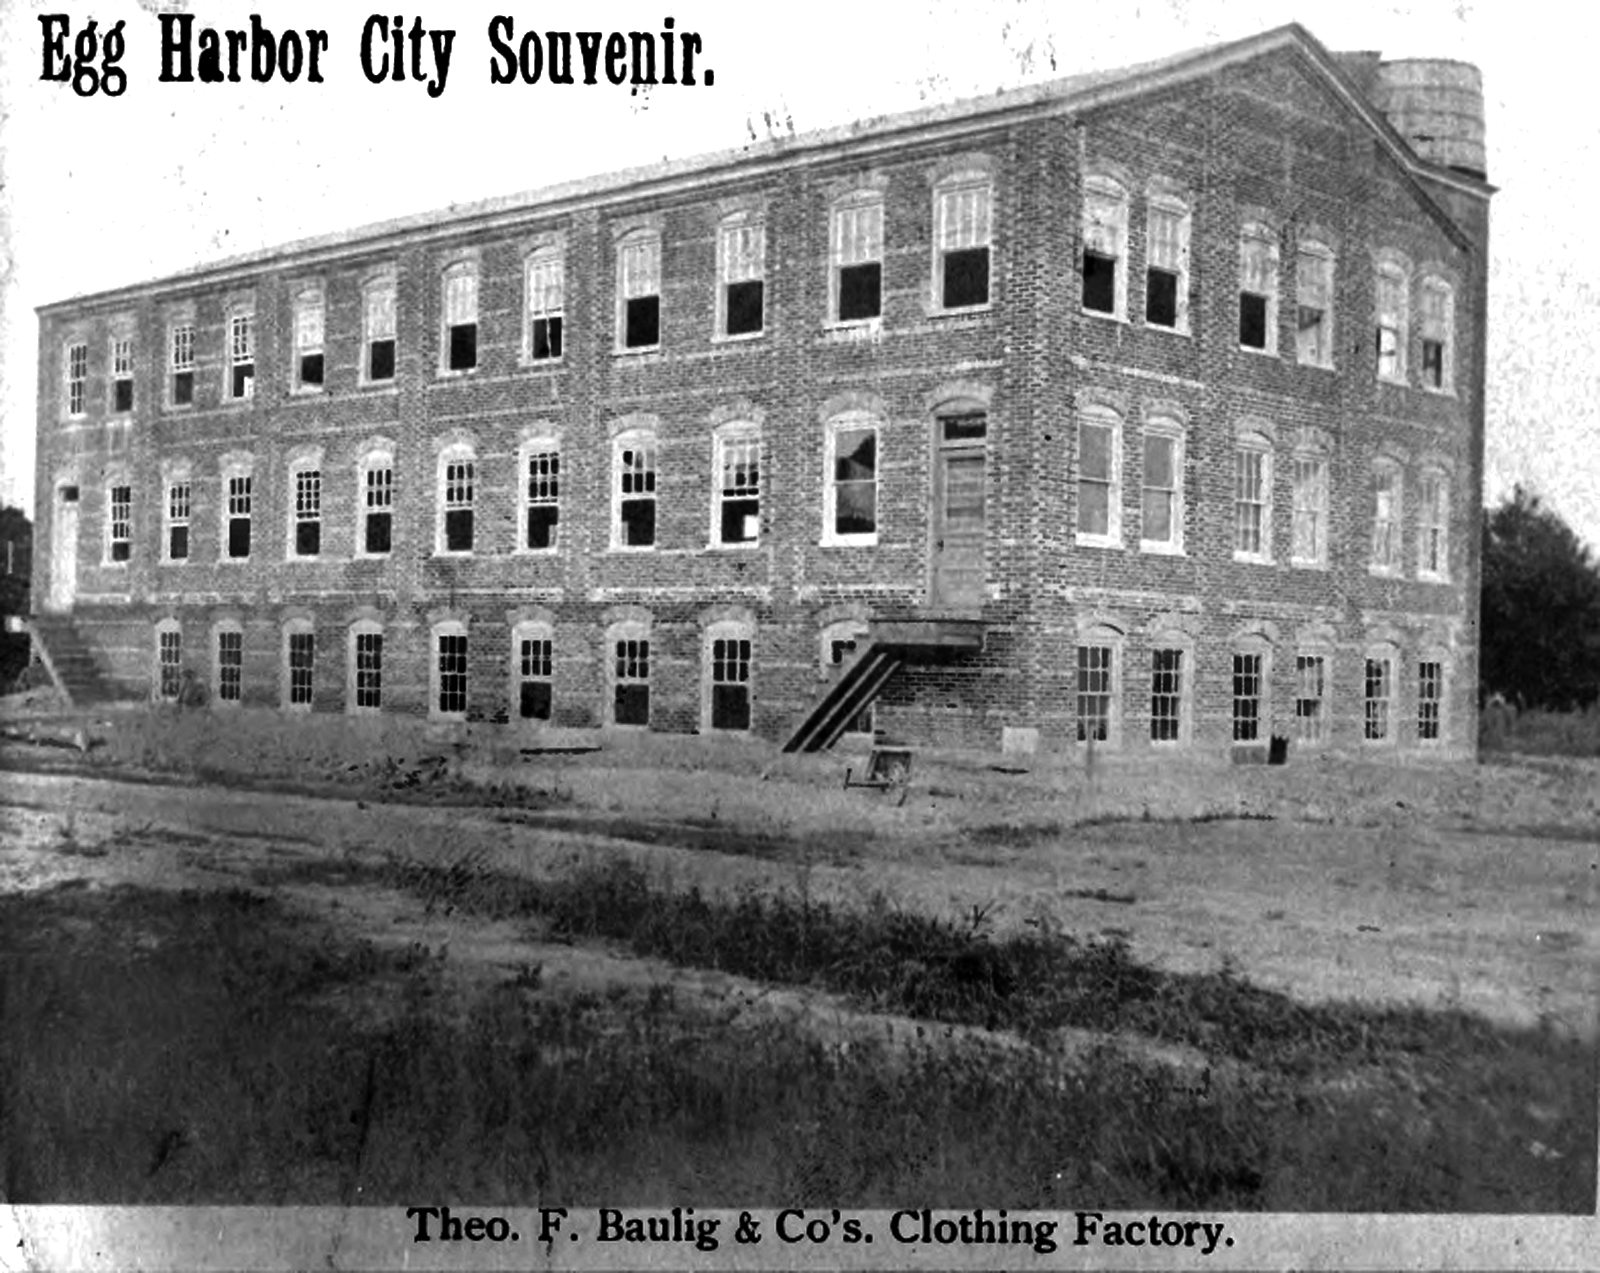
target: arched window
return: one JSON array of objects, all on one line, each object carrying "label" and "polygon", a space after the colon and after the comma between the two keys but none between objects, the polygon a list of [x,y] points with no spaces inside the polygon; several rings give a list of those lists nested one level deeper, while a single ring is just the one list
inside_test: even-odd
[{"label": "arched window", "polygon": [[748,732],[752,719],[752,685],[754,625],[741,619],[713,623],[706,629],[704,639],[704,673],[702,711],[703,727],[709,731]]},{"label": "arched window", "polygon": [[469,670],[469,653],[467,628],[461,621],[447,620],[435,624],[431,631],[432,657],[430,663],[430,714],[440,718],[465,719],[468,710]]},{"label": "arched window", "polygon": [[849,411],[830,419],[826,425],[823,544],[838,546],[876,545],[879,531],[879,420],[865,411]]},{"label": "arched window", "polygon": [[170,563],[188,561],[191,551],[190,536],[192,504],[192,486],[190,465],[185,461],[177,461],[163,469],[163,560]]},{"label": "arched window", "polygon": [[650,720],[651,665],[651,643],[649,626],[636,620],[613,624],[606,632],[607,683],[609,702],[608,723],[621,726],[648,727]]},{"label": "arched window", "polygon": [[1423,387],[1430,391],[1448,394],[1454,394],[1454,290],[1448,282],[1436,275],[1423,278],[1419,292],[1421,310],[1420,319]]},{"label": "arched window", "polygon": [[233,620],[222,620],[213,625],[213,696],[216,703],[223,706],[238,706],[242,701],[243,669],[243,632],[240,624]]},{"label": "arched window", "polygon": [[749,338],[761,335],[765,328],[764,286],[766,262],[766,218],[758,211],[744,210],[729,215],[720,222],[717,232],[717,279],[715,336],[726,339]]},{"label": "arched window", "polygon": [[1336,260],[1333,251],[1321,242],[1306,240],[1299,244],[1296,261],[1296,349],[1298,362],[1304,365],[1332,368],[1334,360],[1334,335]]},{"label": "arched window", "polygon": [[1193,644],[1186,634],[1179,632],[1161,632],[1152,637],[1149,662],[1150,742],[1159,746],[1180,745],[1189,741],[1191,734],[1193,679],[1195,674]]},{"label": "arched window", "polygon": [[248,455],[226,460],[222,470],[222,497],[221,501],[223,560],[243,561],[251,555],[254,492],[253,461]]},{"label": "arched window", "polygon": [[618,241],[616,249],[617,347],[619,351],[649,350],[659,348],[661,342],[662,304],[662,249],[660,233],[654,229],[639,229],[628,234]]},{"label": "arched window", "polygon": [[1402,537],[1404,494],[1404,470],[1400,462],[1390,457],[1380,456],[1373,461],[1373,528],[1369,569],[1376,574],[1398,574],[1402,568]]},{"label": "arched window", "polygon": [[450,266],[442,276],[442,314],[441,369],[452,374],[473,371],[478,366],[479,320],[479,276],[477,262],[463,261]]},{"label": "arched window", "polygon": [[1086,312],[1122,319],[1126,317],[1128,222],[1128,193],[1121,183],[1106,175],[1089,175],[1084,179],[1081,218],[1081,305]]},{"label": "arched window", "polygon": [[990,303],[993,220],[992,214],[993,186],[989,173],[980,170],[953,173],[936,184],[933,194],[934,251],[932,289],[935,309],[943,311],[980,308]]},{"label": "arched window", "polygon": [[1363,740],[1375,744],[1392,744],[1395,740],[1398,652],[1391,643],[1379,643],[1367,648],[1364,663],[1363,698]]},{"label": "arched window", "polygon": [[1448,473],[1439,468],[1427,467],[1420,474],[1417,525],[1418,576],[1422,579],[1438,582],[1448,581],[1450,575],[1450,549],[1449,536],[1450,506]]},{"label": "arched window", "polygon": [[848,192],[836,199],[830,208],[830,321],[839,324],[873,323],[882,316],[884,239],[884,199],[882,191],[873,186]]},{"label": "arched window", "polygon": [[374,620],[364,620],[350,625],[349,634],[347,678],[347,710],[352,714],[375,714],[382,710],[385,645],[384,627]]},{"label": "arched window", "polygon": [[544,246],[526,257],[524,268],[525,308],[523,347],[525,360],[532,362],[553,362],[561,359],[564,346],[564,313],[565,309],[564,248],[558,244]]},{"label": "arched window", "polygon": [[1110,547],[1121,546],[1122,464],[1122,419],[1109,407],[1093,405],[1079,411],[1077,434],[1077,515],[1076,540],[1080,545]]},{"label": "arched window", "polygon": [[287,474],[289,499],[288,555],[290,560],[314,558],[320,555],[322,541],[323,509],[323,484],[321,448],[310,448],[298,452],[291,458]]},{"label": "arched window", "polygon": [[364,283],[362,292],[363,334],[363,356],[361,362],[361,380],[362,384],[387,385],[394,381],[396,369],[397,305],[397,277],[391,269],[373,276]]},{"label": "arched window", "polygon": [[636,429],[618,435],[613,441],[612,524],[612,548],[617,549],[647,549],[655,547],[657,534],[657,439],[654,430]]},{"label": "arched window", "polygon": [[1120,740],[1121,663],[1124,634],[1115,628],[1096,623],[1080,632],[1076,641],[1075,673],[1076,735],[1078,743],[1114,743]]},{"label": "arched window", "polygon": [[1231,653],[1232,675],[1230,716],[1233,742],[1237,744],[1261,743],[1267,738],[1271,720],[1272,644],[1266,637],[1259,633],[1246,633],[1236,640]]},{"label": "arched window", "polygon": [[1189,330],[1190,250],[1191,215],[1188,204],[1173,194],[1152,191],[1147,202],[1145,322],[1150,326],[1185,333]]},{"label": "arched window", "polygon": [[1185,430],[1181,421],[1169,415],[1153,415],[1146,420],[1143,433],[1140,547],[1145,552],[1180,554],[1184,551],[1184,519]]},{"label": "arched window", "polygon": [[1248,222],[1241,229],[1239,252],[1240,266],[1239,289],[1239,346],[1244,349],[1276,355],[1278,341],[1279,250],[1278,235],[1272,227],[1260,222]]},{"label": "arched window", "polygon": [[1376,371],[1379,379],[1403,384],[1407,378],[1409,335],[1410,284],[1411,278],[1409,264],[1398,253],[1384,253],[1376,262],[1374,279]]},{"label": "arched window", "polygon": [[437,470],[438,518],[436,530],[436,553],[466,555],[473,551],[475,539],[475,453],[471,443],[457,442],[442,448],[439,453]]},{"label": "arched window", "polygon": [[755,546],[761,537],[761,504],[762,440],[760,426],[752,422],[735,422],[722,425],[713,434],[713,480],[710,543],[716,547]]},{"label": "arched window", "polygon": [[288,620],[283,626],[282,677],[282,704],[286,710],[309,712],[313,706],[316,656],[316,641],[312,620],[303,618]]},{"label": "arched window", "polygon": [[162,700],[176,700],[182,691],[183,659],[182,626],[177,618],[169,618],[159,621],[154,628],[154,650],[155,666],[153,680],[155,696]]},{"label": "arched window", "polygon": [[387,556],[392,550],[396,469],[393,451],[386,446],[372,445],[362,453],[357,466],[357,517],[355,551],[357,556]]},{"label": "arched window", "polygon": [[325,375],[324,354],[325,319],[325,295],[320,285],[302,289],[294,299],[293,327],[295,346],[292,389],[297,392],[316,392],[323,388]]},{"label": "arched window", "polygon": [[561,473],[560,440],[553,435],[537,435],[524,441],[518,451],[518,472],[521,489],[518,504],[518,550],[530,552],[554,552],[559,545]]},{"label": "arched window", "polygon": [[1234,458],[1234,559],[1240,561],[1267,563],[1272,560],[1273,441],[1268,434],[1257,428],[1243,428],[1237,431]]},{"label": "arched window", "polygon": [[512,679],[511,714],[513,719],[547,721],[553,718],[554,643],[553,630],[549,622],[527,621],[515,625],[511,635],[511,673]]}]

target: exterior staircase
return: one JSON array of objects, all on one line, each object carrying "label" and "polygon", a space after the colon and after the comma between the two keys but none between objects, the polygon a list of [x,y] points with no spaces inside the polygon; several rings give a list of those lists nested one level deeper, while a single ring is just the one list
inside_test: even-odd
[{"label": "exterior staircase", "polygon": [[70,615],[35,615],[27,618],[24,625],[32,637],[35,652],[55,685],[73,707],[104,701],[112,697],[110,689],[91,650],[77,630]]}]

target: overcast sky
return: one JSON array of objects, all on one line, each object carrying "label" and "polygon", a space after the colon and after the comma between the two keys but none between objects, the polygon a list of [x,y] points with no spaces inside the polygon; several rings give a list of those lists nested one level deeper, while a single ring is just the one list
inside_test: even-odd
[{"label": "overcast sky", "polygon": [[[651,3],[394,5],[382,12],[455,33],[444,91],[433,98],[407,65],[405,81],[370,84],[359,59],[366,6],[292,3],[145,3],[195,12],[197,25],[246,28],[254,10],[274,29],[325,29],[324,83],[160,84],[159,24],[150,10],[124,0],[3,0],[4,184],[8,268],[0,346],[0,498],[32,508],[38,305],[323,232],[644,163],[737,146],[774,132],[803,131],[1071,73],[1127,64],[1300,21],[1331,50],[1380,49],[1386,57],[1442,56],[1475,62],[1485,74],[1489,175],[1494,184],[1486,495],[1494,501],[1519,480],[1537,490],[1597,549],[1600,545],[1600,262],[1592,234],[1597,142],[1588,41],[1552,37],[1560,27],[1528,3],[1368,2],[1294,6],[1257,0],[1080,3],[1075,0],[978,0],[901,7],[819,0],[804,4]],[[664,16],[700,36],[714,86],[660,86],[641,96],[613,86],[491,85],[488,25],[496,13],[512,17],[518,39],[528,30],[659,30]],[[127,90],[120,98],[78,97],[69,85],[42,82],[41,13],[71,14],[74,36],[91,15],[103,31],[125,17]],[[423,81],[437,74],[427,52]]]}]

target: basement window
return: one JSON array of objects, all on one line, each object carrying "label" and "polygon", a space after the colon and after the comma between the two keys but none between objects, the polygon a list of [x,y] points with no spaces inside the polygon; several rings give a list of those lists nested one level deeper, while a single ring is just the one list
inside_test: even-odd
[{"label": "basement window", "polygon": [[1418,663],[1418,706],[1417,735],[1420,742],[1438,742],[1442,736],[1443,662],[1431,659],[1424,659]]},{"label": "basement window", "polygon": [[175,700],[179,697],[182,686],[182,646],[181,631],[176,627],[162,626],[157,633],[158,696],[164,700]]},{"label": "basement window", "polygon": [[751,719],[750,685],[751,675],[752,642],[747,629],[725,630],[714,629],[709,639],[709,725],[712,730],[744,732],[749,730]]},{"label": "basement window", "polygon": [[217,636],[216,690],[219,701],[226,703],[239,703],[242,697],[242,631],[235,628],[219,630]]},{"label": "basement window", "polygon": [[437,715],[463,718],[467,712],[468,692],[468,637],[463,627],[453,623],[435,629],[435,641],[434,698]]},{"label": "basement window", "polygon": [[313,631],[302,622],[286,632],[285,663],[285,705],[290,708],[309,709],[313,700],[315,649],[315,637]]},{"label": "basement window", "polygon": [[1235,652],[1232,657],[1232,695],[1231,704],[1232,738],[1235,743],[1252,743],[1261,740],[1264,711],[1265,672],[1265,654],[1258,652]]},{"label": "basement window", "polygon": [[1365,663],[1364,688],[1364,740],[1368,742],[1387,742],[1392,738],[1393,680],[1393,660],[1386,655],[1368,656]]},{"label": "basement window", "polygon": [[1077,648],[1076,700],[1077,712],[1077,739],[1081,744],[1089,741],[1106,742],[1111,738],[1114,701],[1113,686],[1115,647],[1107,644],[1080,644]]},{"label": "basement window", "polygon": [[1183,716],[1183,650],[1174,648],[1158,648],[1153,650],[1151,662],[1150,736],[1152,743],[1176,743],[1181,741]]},{"label": "basement window", "polygon": [[351,677],[352,681],[351,710],[358,713],[381,711],[384,637],[381,630],[371,624],[354,629],[351,634]]}]

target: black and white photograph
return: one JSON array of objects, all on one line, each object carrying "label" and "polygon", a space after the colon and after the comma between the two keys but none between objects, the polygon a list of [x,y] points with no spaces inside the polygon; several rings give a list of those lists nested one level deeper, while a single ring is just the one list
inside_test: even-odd
[{"label": "black and white photograph", "polygon": [[1523,5],[1452,2],[843,5],[459,4],[393,11],[265,0],[9,0],[0,31],[0,1268],[1595,1267],[1600,1081],[1600,263],[1590,243],[1600,154],[1581,34]]}]

